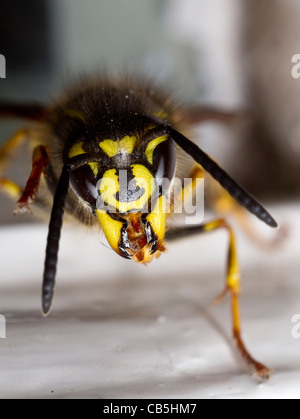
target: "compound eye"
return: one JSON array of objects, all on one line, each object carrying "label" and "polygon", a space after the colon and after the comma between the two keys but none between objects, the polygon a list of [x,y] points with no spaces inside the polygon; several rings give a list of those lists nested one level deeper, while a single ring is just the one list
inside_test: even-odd
[{"label": "compound eye", "polygon": [[97,190],[96,186],[99,179],[95,175],[90,165],[85,165],[71,172],[70,177],[70,184],[72,188],[78,197],[82,199],[86,203],[87,203],[93,212],[96,210]]},{"label": "compound eye", "polygon": [[176,148],[174,142],[170,139],[166,139],[168,140],[162,142],[155,147],[153,154],[153,171],[156,179],[160,180],[164,178],[168,179],[170,181],[172,180],[174,175],[176,164]]}]

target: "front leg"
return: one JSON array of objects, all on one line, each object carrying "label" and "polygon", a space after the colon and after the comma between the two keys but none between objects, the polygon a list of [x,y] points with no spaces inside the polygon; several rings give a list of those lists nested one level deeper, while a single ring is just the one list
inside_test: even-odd
[{"label": "front leg", "polygon": [[47,148],[43,146],[39,146],[34,149],[33,154],[32,170],[22,195],[18,201],[15,208],[14,213],[15,214],[26,211],[30,211],[29,204],[33,203],[37,193],[40,181],[41,175],[45,174],[45,170],[48,165],[49,161],[49,156]]}]

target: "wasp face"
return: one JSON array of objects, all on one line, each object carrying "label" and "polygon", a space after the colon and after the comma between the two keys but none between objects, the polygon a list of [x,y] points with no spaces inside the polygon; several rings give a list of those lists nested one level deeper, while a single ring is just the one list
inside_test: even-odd
[{"label": "wasp face", "polygon": [[94,151],[92,155],[84,141],[78,141],[69,150],[68,157],[72,158],[80,155],[84,158],[88,156],[90,162],[71,172],[70,179],[71,186],[81,202],[97,217],[111,247],[121,256],[142,263],[147,263],[151,261],[154,254],[159,255],[164,249],[164,239],[166,222],[168,198],[171,188],[171,182],[174,175],[176,158],[174,145],[171,139],[166,135],[156,135],[155,127],[151,126],[142,132],[135,135],[127,135],[120,138],[108,139],[96,138],[94,142]]}]

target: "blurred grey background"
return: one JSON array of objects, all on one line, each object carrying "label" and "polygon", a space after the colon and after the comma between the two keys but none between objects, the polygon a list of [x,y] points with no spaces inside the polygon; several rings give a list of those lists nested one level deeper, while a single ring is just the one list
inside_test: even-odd
[{"label": "blurred grey background", "polygon": [[[125,70],[137,70],[174,88],[178,99],[184,103],[201,103],[225,109],[247,113],[241,123],[225,126],[207,123],[196,129],[196,137],[203,148],[221,163],[223,167],[254,194],[265,200],[298,199],[300,187],[300,131],[299,114],[300,80],[293,79],[291,58],[295,54],[300,53],[300,2],[294,0],[84,0],[3,0],[1,4],[0,25],[0,53],[6,57],[6,79],[0,79],[0,100],[23,101],[48,103],[60,90],[62,86],[81,73],[105,70],[117,74]],[[25,121],[0,121],[0,140],[2,144]],[[0,222],[7,222],[7,204],[11,212],[12,204],[1,195]],[[14,166],[13,171],[18,172],[21,168]],[[30,164],[29,155],[27,172]]]}]

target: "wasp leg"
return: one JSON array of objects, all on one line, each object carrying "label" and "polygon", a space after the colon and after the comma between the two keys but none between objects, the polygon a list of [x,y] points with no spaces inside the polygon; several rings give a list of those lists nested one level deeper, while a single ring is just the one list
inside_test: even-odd
[{"label": "wasp leg", "polygon": [[[18,150],[25,140],[27,136],[27,131],[23,129],[19,129],[0,149],[0,190],[5,193],[14,200],[17,200],[21,194],[23,190],[21,187],[11,180],[1,176],[5,169],[10,165]],[[1,104],[0,106],[0,112],[1,110]]]},{"label": "wasp leg", "polygon": [[233,337],[240,354],[242,355],[252,373],[262,378],[267,379],[271,375],[272,371],[264,365],[256,361],[250,354],[246,348],[241,335],[240,309],[239,305],[240,285],[240,272],[237,257],[235,238],[232,228],[228,225],[224,219],[219,219],[201,225],[184,227],[175,230],[171,230],[166,233],[166,240],[172,240],[197,233],[214,231],[222,228],[226,229],[229,235],[229,241],[227,265],[226,285],[222,293],[217,297],[216,301],[219,302],[229,292],[231,299],[232,318],[233,328]]},{"label": "wasp leg", "polygon": [[17,200],[21,194],[23,190],[21,187],[14,182],[9,179],[5,178],[0,178],[0,190],[1,192],[5,192],[8,196],[14,200]]},{"label": "wasp leg", "polygon": [[260,235],[258,231],[253,228],[248,212],[235,201],[232,197],[216,184],[214,182],[209,189],[210,193],[208,197],[210,206],[221,216],[233,216],[245,234],[251,241],[265,250],[275,248],[279,246],[287,235],[288,232],[284,225],[277,231],[273,237],[269,239],[265,239]]},{"label": "wasp leg", "polygon": [[[4,171],[11,163],[20,147],[26,140],[31,139],[28,129],[20,129],[14,134],[12,138],[5,143],[0,149],[0,188],[15,200],[21,195],[21,196],[16,205],[14,212],[15,214],[19,212],[29,210],[29,204],[33,202],[37,193],[41,176],[44,173],[49,161],[48,150],[43,146],[36,147],[33,152],[33,157],[32,170],[26,185],[24,191],[16,184],[12,181],[1,176]],[[1,103],[0,105],[0,116],[1,114]]]},{"label": "wasp leg", "polygon": [[26,211],[30,211],[29,204],[33,203],[37,193],[40,181],[41,175],[46,174],[45,170],[48,165],[49,161],[49,157],[47,148],[43,146],[39,146],[34,149],[33,154],[32,170],[27,182],[26,186],[21,196],[16,205],[14,212],[15,214]]},{"label": "wasp leg", "polygon": [[[17,201],[22,194],[24,189],[20,186],[11,180],[6,178],[0,178],[0,192],[4,193],[10,198],[14,201]],[[35,202],[35,209],[34,214],[40,219],[45,221],[49,219],[49,204],[47,200],[43,197],[37,197],[34,202]]]},{"label": "wasp leg", "polygon": [[197,179],[202,179],[205,177],[205,173],[201,166],[200,165],[196,165],[192,171],[189,176],[190,182],[184,185],[180,191],[180,192],[176,193],[174,197],[172,198],[170,208],[170,213],[173,213],[174,209],[175,206],[177,202],[181,202],[181,203],[187,200],[189,196],[193,195],[197,187]]},{"label": "wasp leg", "polygon": [[19,129],[0,149],[0,177],[7,167],[9,167],[17,152],[19,148],[24,142],[28,136],[28,130],[24,129]]},{"label": "wasp leg", "polygon": [[183,202],[187,199],[189,195],[193,194],[197,187],[197,179],[200,179],[205,177],[205,173],[203,169],[202,169],[200,165],[196,165],[190,175],[191,181],[187,186],[182,189],[182,191],[181,198]]}]

